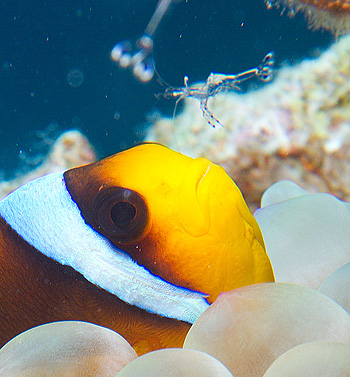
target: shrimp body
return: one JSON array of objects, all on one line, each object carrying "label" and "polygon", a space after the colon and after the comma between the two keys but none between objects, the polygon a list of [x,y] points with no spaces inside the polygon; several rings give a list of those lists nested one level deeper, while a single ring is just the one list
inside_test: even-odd
[{"label": "shrimp body", "polygon": [[168,86],[162,94],[158,95],[164,98],[169,99],[176,98],[175,112],[178,102],[188,97],[194,98],[198,100],[204,117],[212,127],[223,126],[219,120],[214,116],[208,107],[208,102],[209,98],[213,97],[220,92],[230,90],[240,90],[239,84],[251,78],[256,77],[265,82],[271,81],[273,73],[272,68],[274,64],[274,56],[273,52],[269,52],[264,58],[262,62],[258,67],[236,74],[210,73],[205,83],[199,83],[189,86],[188,83],[188,76],[184,77],[184,87],[174,87]]}]

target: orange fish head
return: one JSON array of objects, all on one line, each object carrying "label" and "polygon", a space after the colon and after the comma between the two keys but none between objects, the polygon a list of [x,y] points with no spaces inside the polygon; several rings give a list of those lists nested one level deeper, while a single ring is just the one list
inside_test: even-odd
[{"label": "orange fish head", "polygon": [[239,189],[222,168],[203,158],[192,159],[158,144],[145,143],[90,165],[65,172],[66,184],[73,198],[77,203],[87,223],[127,253],[139,264],[166,281],[179,286],[208,295],[208,301],[212,302],[222,292],[246,285],[274,280],[271,264],[265,250],[264,242],[259,226],[250,212]]}]

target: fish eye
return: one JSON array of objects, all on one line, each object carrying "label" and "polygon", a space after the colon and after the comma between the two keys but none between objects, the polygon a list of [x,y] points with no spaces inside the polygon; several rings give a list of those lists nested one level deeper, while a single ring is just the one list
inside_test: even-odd
[{"label": "fish eye", "polygon": [[110,210],[110,216],[111,220],[117,227],[122,228],[126,226],[132,222],[135,217],[136,213],[136,209],[134,205],[126,201],[120,201],[113,205]]},{"label": "fish eye", "polygon": [[95,198],[94,202],[95,224],[94,228],[114,242],[119,243],[129,243],[138,240],[144,235],[147,230],[147,226],[149,219],[147,204],[144,198],[135,191],[121,187],[110,187],[101,189]]}]

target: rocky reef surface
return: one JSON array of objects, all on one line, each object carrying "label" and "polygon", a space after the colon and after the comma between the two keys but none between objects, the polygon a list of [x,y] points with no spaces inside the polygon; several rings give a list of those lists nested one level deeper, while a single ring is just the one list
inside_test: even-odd
[{"label": "rocky reef surface", "polygon": [[277,71],[274,80],[258,89],[242,94],[235,92],[220,93],[209,100],[209,107],[215,117],[219,119],[223,126],[214,128],[207,124],[199,107],[199,102],[193,98],[186,98],[183,111],[174,118],[160,118],[149,129],[146,140],[160,142],[180,152],[194,157],[203,156],[223,166],[240,188],[251,207],[255,208],[258,204],[262,193],[273,183],[282,179],[290,179],[300,184],[307,190],[314,192],[320,191],[331,193],[345,200],[350,200],[350,50],[350,36],[345,36],[316,58],[302,61],[297,65],[283,67]]}]

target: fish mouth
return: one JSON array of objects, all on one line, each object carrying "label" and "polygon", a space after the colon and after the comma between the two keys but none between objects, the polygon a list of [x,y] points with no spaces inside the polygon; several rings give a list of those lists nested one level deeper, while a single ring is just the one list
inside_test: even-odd
[{"label": "fish mouth", "polygon": [[210,207],[209,203],[210,195],[210,184],[207,185],[209,173],[213,165],[209,160],[202,158],[196,158],[191,163],[186,170],[186,172],[180,193],[180,203],[181,223],[187,233],[194,237],[202,236],[208,232],[210,228]]},{"label": "fish mouth", "polygon": [[[199,173],[199,177],[196,184],[196,188],[197,196],[198,196],[201,185],[201,183],[203,188],[203,182],[208,175],[209,171],[212,166],[212,163],[209,161],[207,161],[207,164],[203,164],[203,166],[201,166],[201,170]],[[205,167],[205,169],[204,173],[203,171]]]}]

